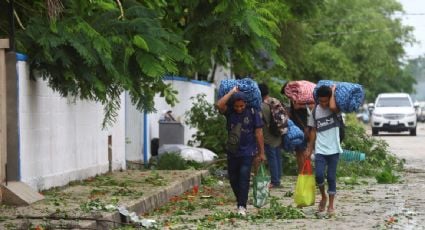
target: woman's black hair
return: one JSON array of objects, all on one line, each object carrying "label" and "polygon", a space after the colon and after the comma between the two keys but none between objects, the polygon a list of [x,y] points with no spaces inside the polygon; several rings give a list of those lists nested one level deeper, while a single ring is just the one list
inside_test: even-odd
[{"label": "woman's black hair", "polygon": [[269,90],[267,85],[264,83],[262,83],[258,85],[259,88],[261,93],[261,97],[263,97],[269,94]]},{"label": "woman's black hair", "polygon": [[246,97],[246,94],[240,91],[238,92],[237,92],[231,96],[230,101],[229,99],[230,104],[232,104],[236,101],[241,100],[243,100],[245,103],[247,99]]}]

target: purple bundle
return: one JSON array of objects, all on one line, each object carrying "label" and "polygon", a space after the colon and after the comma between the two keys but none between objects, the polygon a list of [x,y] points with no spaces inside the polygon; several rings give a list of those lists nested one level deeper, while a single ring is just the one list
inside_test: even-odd
[{"label": "purple bundle", "polygon": [[257,109],[261,109],[261,105],[262,99],[260,91],[256,82],[253,80],[249,78],[243,78],[245,79],[237,80],[222,80],[220,83],[218,94],[218,98],[220,99],[236,86],[240,89],[239,90],[245,94],[247,103],[248,105]]},{"label": "purple bundle", "polygon": [[318,103],[317,90],[320,86],[325,85],[330,87],[335,84],[336,85],[335,92],[335,97],[336,103],[340,111],[348,113],[357,111],[364,101],[365,94],[363,88],[360,84],[345,82],[339,82],[328,80],[322,80],[317,83],[313,93],[316,103]]}]

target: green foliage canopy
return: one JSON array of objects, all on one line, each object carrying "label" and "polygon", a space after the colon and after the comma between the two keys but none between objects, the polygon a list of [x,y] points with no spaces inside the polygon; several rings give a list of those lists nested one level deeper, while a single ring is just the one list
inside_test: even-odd
[{"label": "green foliage canopy", "polygon": [[[31,68],[47,81],[51,87],[63,96],[72,96],[101,102],[105,107],[105,123],[112,123],[120,104],[120,95],[125,91],[129,92],[132,102],[141,110],[154,111],[153,98],[156,93],[161,93],[171,105],[176,102],[175,91],[161,80],[164,75],[179,74],[191,77],[199,73],[200,77],[207,75],[217,64],[230,65],[236,74],[245,75],[261,67],[263,61],[255,57],[260,53],[264,53],[267,59],[280,66],[285,66],[276,50],[279,45],[278,39],[280,32],[278,25],[283,18],[287,16],[285,5],[277,0],[268,1],[256,0],[232,1],[223,0],[213,1],[170,0],[172,1],[152,0],[145,1],[137,0],[116,1],[112,0],[89,0],[63,1],[57,0],[45,1],[41,0],[31,1],[15,0],[15,7],[19,20],[16,36],[18,51],[28,54]],[[1,14],[0,33],[7,36],[8,28],[6,14]],[[7,9],[7,1],[0,1],[2,8]],[[52,9],[52,3],[57,7]]]},{"label": "green foliage canopy", "polygon": [[278,53],[286,64],[286,68],[277,67],[265,73],[260,73],[257,79],[261,80],[263,75],[272,75],[283,80],[295,80],[304,79],[316,82],[322,79],[329,79],[341,81],[357,82],[365,86],[367,100],[373,100],[378,93],[391,91],[412,92],[414,80],[411,75],[404,73],[402,59],[404,55],[404,45],[414,41],[411,35],[412,28],[401,24],[400,18],[392,16],[398,12],[402,12],[401,4],[394,0],[360,0],[356,1],[344,0],[330,0],[320,1],[316,4],[312,4],[310,8],[303,8],[303,4],[295,5],[292,0],[285,1],[290,8],[290,12],[298,17],[293,17],[285,21],[281,25],[282,34]]},{"label": "green foliage canopy", "polygon": [[[412,42],[411,28],[402,25],[400,20],[391,15],[402,10],[401,5],[395,0],[308,0],[304,1],[288,0],[247,0],[239,1],[217,0],[146,0],[95,0],[85,1],[37,0],[33,1],[15,0],[16,13],[19,17],[16,36],[18,51],[28,54],[32,71],[37,71],[57,91],[63,96],[73,96],[100,102],[105,106],[106,122],[112,122],[120,105],[120,94],[128,90],[132,101],[141,110],[154,111],[153,97],[158,92],[172,105],[176,102],[175,91],[161,80],[164,75],[175,74],[212,80],[217,65],[228,66],[237,77],[251,75],[260,81],[274,80],[275,85],[270,87],[277,90],[283,81],[301,79],[313,81],[324,79],[358,82],[364,85],[370,101],[378,92],[397,91],[411,92],[414,79],[402,69],[403,45]],[[7,14],[0,14],[0,35],[8,35]],[[0,1],[0,9],[7,9],[8,0]],[[61,7],[54,9],[45,2],[54,2]]]},{"label": "green foliage canopy", "polygon": [[[43,14],[33,15],[24,21],[28,25],[26,29],[17,31],[17,46],[19,51],[28,54],[31,69],[37,72],[49,83],[50,87],[64,96],[73,96],[100,102],[105,105],[105,117],[104,124],[113,122],[121,100],[120,96],[124,91],[128,91],[132,101],[139,110],[154,111],[153,99],[155,94],[159,92],[165,97],[167,102],[171,104],[176,102],[175,96],[176,92],[162,81],[162,77],[167,74],[177,73],[177,62],[189,63],[191,59],[187,52],[185,43],[181,37],[162,27],[161,22],[161,14],[146,7],[136,1],[126,1],[123,5],[125,12],[125,17],[120,20],[120,11],[114,1],[80,1],[64,1],[64,10],[57,19],[50,19]],[[34,1],[32,6],[38,6],[40,12],[47,11],[39,1]]]}]

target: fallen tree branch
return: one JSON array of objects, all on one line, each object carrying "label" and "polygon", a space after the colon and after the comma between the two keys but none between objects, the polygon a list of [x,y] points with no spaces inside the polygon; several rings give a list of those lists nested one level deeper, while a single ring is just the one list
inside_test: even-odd
[{"label": "fallen tree branch", "polygon": [[90,217],[80,217],[76,216],[72,217],[68,216],[67,217],[57,216],[29,216],[19,215],[15,218],[18,219],[33,219],[37,220],[41,219],[58,220],[68,220],[73,221],[71,220],[78,221],[82,221],[80,220],[89,221],[94,221],[99,222],[97,221],[104,222],[108,222],[110,223],[123,225],[134,226],[134,224],[118,222],[116,221],[105,219],[96,218]]}]

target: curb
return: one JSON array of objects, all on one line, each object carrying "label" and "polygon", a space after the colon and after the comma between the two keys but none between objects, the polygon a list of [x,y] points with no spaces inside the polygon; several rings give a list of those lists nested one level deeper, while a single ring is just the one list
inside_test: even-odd
[{"label": "curb", "polygon": [[[209,175],[208,170],[201,170],[184,179],[173,182],[172,184],[164,188],[159,189],[157,193],[147,197],[144,197],[129,204],[125,204],[128,211],[137,213],[139,215],[153,210],[169,202],[172,197],[180,195],[189,190],[193,188],[193,186],[201,184],[201,178]],[[119,223],[127,223],[125,219],[123,220],[119,212],[115,211],[102,216],[99,221],[79,225],[83,228],[90,228],[102,230],[104,229],[106,230],[110,228],[107,221],[111,221]]]}]

